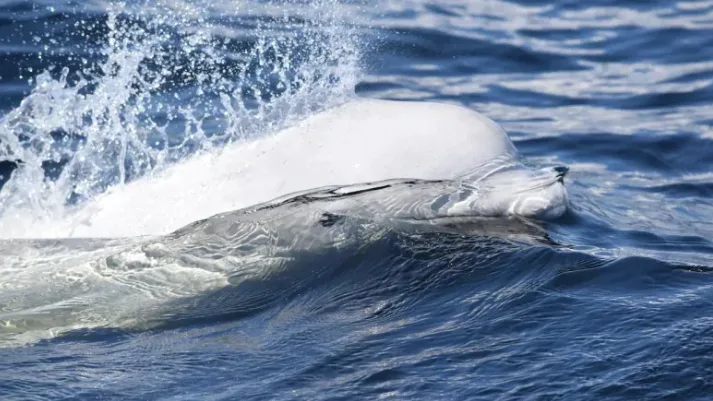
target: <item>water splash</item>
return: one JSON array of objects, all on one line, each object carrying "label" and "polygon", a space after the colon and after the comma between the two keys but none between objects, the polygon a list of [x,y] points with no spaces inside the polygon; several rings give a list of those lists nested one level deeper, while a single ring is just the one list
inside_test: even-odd
[{"label": "water splash", "polygon": [[[337,104],[353,93],[359,70],[359,52],[354,33],[339,22],[337,1],[321,0],[304,4],[297,0],[256,4],[238,1],[216,6],[203,1],[116,2],[102,6],[101,18],[87,18],[75,24],[76,34],[85,43],[73,57],[79,60],[79,68],[54,64],[34,77],[34,88],[19,106],[0,119],[0,160],[21,160],[20,164],[0,193],[0,215],[30,215],[37,219],[52,219],[79,203],[115,186],[155,172],[196,152],[207,151],[233,141],[273,131],[318,110]],[[96,50],[90,44],[98,35],[101,46]],[[44,47],[48,54],[62,50]]]}]

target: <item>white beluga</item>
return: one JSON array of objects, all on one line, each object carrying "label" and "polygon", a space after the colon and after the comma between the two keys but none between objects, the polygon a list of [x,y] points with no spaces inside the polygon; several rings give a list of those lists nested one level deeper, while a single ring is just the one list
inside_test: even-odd
[{"label": "white beluga", "polygon": [[31,219],[4,218],[0,224],[2,237],[52,237],[123,237],[166,234],[192,222],[220,213],[240,209],[292,193],[332,185],[346,186],[393,179],[452,180],[451,193],[432,194],[441,204],[435,214],[550,218],[560,216],[567,208],[567,194],[561,178],[567,170],[560,168],[533,169],[522,164],[518,152],[504,131],[492,120],[465,107],[431,102],[411,102],[359,99],[315,115],[275,134],[247,141],[236,142],[215,153],[200,154],[158,173],[112,189],[90,201],[58,222],[33,224]]},{"label": "white beluga", "polygon": [[112,189],[56,223],[1,220],[0,237],[16,239],[0,240],[0,265],[4,279],[0,284],[0,347],[25,344],[74,330],[100,327],[141,329],[234,313],[252,313],[271,306],[277,297],[305,288],[391,233],[409,233],[413,230],[475,234],[487,238],[547,241],[545,231],[535,220],[557,218],[567,211],[568,201],[563,179],[568,169],[561,167],[532,168],[524,164],[506,133],[491,120],[464,107],[433,103],[358,100],[311,117],[274,135],[229,145],[219,153],[198,155],[159,173]]}]

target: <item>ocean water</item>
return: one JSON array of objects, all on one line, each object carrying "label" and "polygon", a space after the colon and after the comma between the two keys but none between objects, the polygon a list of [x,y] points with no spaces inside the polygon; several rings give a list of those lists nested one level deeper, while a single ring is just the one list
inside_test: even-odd
[{"label": "ocean water", "polygon": [[268,238],[277,251],[292,253],[292,262],[246,258],[248,250],[196,224],[160,243],[143,243],[144,239],[56,239],[0,241],[0,398],[4,400],[384,399],[463,400],[711,399],[713,384],[713,4],[705,1],[369,1],[238,0],[234,1],[44,1],[8,0],[0,2],[0,221],[18,214],[45,224],[116,186],[153,175],[198,153],[216,152],[231,142],[264,136],[355,96],[444,102],[471,107],[501,124],[530,163],[569,165],[566,181],[572,208],[561,218],[538,226],[537,241],[517,241],[461,225],[425,230],[397,230],[357,218],[341,223],[355,240],[318,254],[300,251],[295,242],[280,243],[303,227],[276,222]]}]

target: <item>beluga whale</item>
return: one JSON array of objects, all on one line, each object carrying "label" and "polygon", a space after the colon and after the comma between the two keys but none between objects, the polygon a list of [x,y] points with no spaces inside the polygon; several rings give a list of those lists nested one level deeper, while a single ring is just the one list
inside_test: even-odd
[{"label": "beluga whale", "polygon": [[231,144],[216,153],[200,154],[151,177],[145,177],[113,189],[86,204],[56,224],[44,224],[37,227],[0,223],[0,244],[0,266],[11,266],[3,271],[6,285],[0,287],[0,347],[24,344],[76,330],[98,327],[138,330],[175,325],[220,315],[257,313],[329,276],[359,254],[370,254],[392,238],[419,232],[470,234],[470,239],[484,237],[485,250],[497,249],[487,241],[532,238],[539,243],[544,231],[538,221],[558,218],[568,211],[569,202],[564,179],[568,169],[563,166],[535,167],[525,163],[505,131],[492,120],[465,107],[438,103],[358,99],[312,116],[272,135]]},{"label": "beluga whale", "polygon": [[[200,154],[153,175],[116,187],[89,201],[57,222],[43,222],[39,231],[28,218],[0,222],[0,237],[39,237],[61,238],[72,237],[128,237],[148,235],[165,235],[191,223],[218,214],[242,209],[299,192],[325,193],[324,187],[347,194],[358,190],[359,185],[372,189],[380,186],[379,182],[390,181],[390,197],[380,202],[371,202],[367,206],[348,203],[346,195],[328,205],[340,212],[359,209],[359,215],[418,216],[425,219],[465,217],[491,218],[513,216],[540,219],[553,219],[567,211],[568,197],[563,180],[568,168],[561,166],[538,168],[526,165],[505,131],[491,119],[467,107],[435,102],[396,101],[359,98],[311,116],[274,134],[232,143],[217,152]],[[431,182],[427,190],[409,190],[393,183],[398,182]],[[394,194],[395,186],[403,189]]]}]

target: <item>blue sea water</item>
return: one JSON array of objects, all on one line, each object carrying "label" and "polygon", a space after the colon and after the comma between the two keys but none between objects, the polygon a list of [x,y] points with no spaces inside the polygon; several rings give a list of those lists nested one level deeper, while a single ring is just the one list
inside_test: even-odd
[{"label": "blue sea water", "polygon": [[[569,165],[567,183],[573,206],[564,217],[546,224],[547,241],[531,244],[469,234],[466,230],[420,233],[389,231],[375,241],[293,271],[259,281],[202,293],[179,305],[160,324],[147,328],[85,327],[23,343],[13,341],[12,315],[27,297],[55,296],[14,280],[23,271],[35,271],[32,284],[43,283],[47,258],[37,251],[35,259],[0,258],[0,400],[378,399],[468,400],[711,399],[713,383],[713,3],[705,1],[376,1],[220,1],[100,2],[0,0],[0,176],[0,212],[18,208],[40,214],[53,210],[55,197],[74,205],[101,192],[109,185],[126,182],[240,137],[262,135],[355,93],[365,97],[441,101],[472,107],[502,124],[528,161]],[[5,241],[0,248],[8,254],[14,245]]]}]

